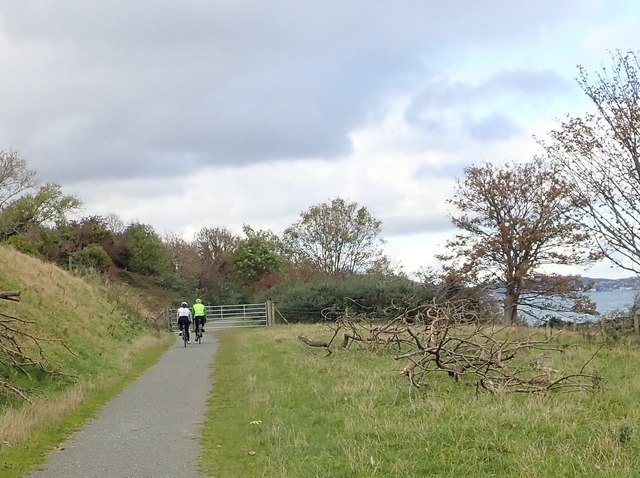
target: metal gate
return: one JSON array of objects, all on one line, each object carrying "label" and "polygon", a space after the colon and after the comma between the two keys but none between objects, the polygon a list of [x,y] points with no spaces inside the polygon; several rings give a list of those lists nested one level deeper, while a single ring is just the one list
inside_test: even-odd
[{"label": "metal gate", "polygon": [[[272,302],[264,303],[229,305],[206,306],[207,318],[205,330],[209,331],[233,328],[264,327],[271,323],[270,317],[272,317]],[[170,330],[177,330],[177,309],[169,309],[168,315],[170,322],[169,326]]]}]

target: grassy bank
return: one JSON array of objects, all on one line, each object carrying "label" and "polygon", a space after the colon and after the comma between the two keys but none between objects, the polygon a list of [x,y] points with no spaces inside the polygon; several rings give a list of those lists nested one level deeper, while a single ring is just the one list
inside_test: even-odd
[{"label": "grassy bank", "polygon": [[[638,410],[640,379],[636,371],[640,353],[633,345],[604,346],[589,364],[589,370],[605,377],[604,387],[594,392],[537,396],[515,394],[503,396],[478,394],[471,384],[455,383],[445,375],[434,376],[428,388],[418,392],[410,388],[399,371],[405,364],[394,361],[386,352],[367,352],[353,348],[326,356],[322,350],[309,348],[295,338],[299,334],[326,340],[331,335],[318,326],[280,326],[267,329],[230,331],[220,334],[220,346],[215,365],[215,385],[203,440],[205,448],[201,462],[203,474],[209,477],[250,476],[287,477],[550,477],[636,477],[640,468],[640,414]],[[567,333],[564,342],[576,344],[555,359],[573,367],[587,362],[599,345]]]},{"label": "grassy bank", "polygon": [[[0,475],[4,477],[21,476],[34,465],[44,460],[47,452],[66,437],[89,417],[103,404],[156,360],[175,338],[171,335],[149,326],[147,319],[154,313],[135,291],[120,285],[106,283],[96,278],[81,278],[46,263],[4,247],[0,247],[0,290],[20,291],[20,302],[0,301],[0,312],[5,322],[28,336],[19,337],[20,351],[40,362],[50,373],[45,373],[36,366],[27,364],[22,372],[10,365],[10,360],[0,359],[0,376],[3,382],[9,382],[25,390],[30,402],[9,393],[0,393]],[[1,332],[4,345],[11,334],[4,328]]]}]

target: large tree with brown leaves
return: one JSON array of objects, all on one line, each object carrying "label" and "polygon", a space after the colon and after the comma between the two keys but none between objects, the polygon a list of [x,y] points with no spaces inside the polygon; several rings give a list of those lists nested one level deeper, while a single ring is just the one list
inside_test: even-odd
[{"label": "large tree with brown leaves", "polygon": [[500,288],[504,293],[504,323],[512,323],[518,316],[518,308],[523,305],[548,309],[565,309],[569,303],[576,310],[589,305],[579,293],[582,287],[579,277],[548,273],[551,265],[584,265],[595,259],[590,246],[589,236],[580,223],[569,219],[576,206],[569,194],[569,189],[540,158],[526,163],[513,163],[500,166],[489,164],[465,168],[465,178],[458,180],[456,195],[449,201],[458,210],[451,215],[452,224],[460,231],[447,244],[448,252],[438,257],[445,262],[445,269],[456,270],[468,281]]}]

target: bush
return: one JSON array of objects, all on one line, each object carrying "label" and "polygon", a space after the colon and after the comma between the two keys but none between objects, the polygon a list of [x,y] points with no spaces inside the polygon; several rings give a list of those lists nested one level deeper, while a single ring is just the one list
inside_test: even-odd
[{"label": "bush", "polygon": [[20,235],[13,235],[3,242],[11,246],[18,251],[32,256],[40,257],[40,254],[36,246],[27,240],[24,236]]},{"label": "bush", "polygon": [[110,257],[103,247],[95,243],[88,245],[71,255],[72,259],[72,264],[74,267],[89,268],[94,269],[102,273],[106,272],[112,264],[112,261]]},{"label": "bush", "polygon": [[261,301],[269,299],[274,301],[278,309],[288,320],[299,321],[314,321],[323,319],[322,311],[333,311],[337,314],[341,314],[348,310],[350,313],[363,315],[373,318],[387,319],[391,316],[399,314],[399,310],[391,306],[413,306],[431,301],[435,292],[405,278],[372,274],[374,275],[357,275],[345,277],[337,277],[325,276],[308,281],[299,281],[284,282],[258,295],[257,300]]}]

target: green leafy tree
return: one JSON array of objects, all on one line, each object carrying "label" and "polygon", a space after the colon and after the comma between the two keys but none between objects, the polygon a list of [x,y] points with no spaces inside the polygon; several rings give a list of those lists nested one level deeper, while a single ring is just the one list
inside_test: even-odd
[{"label": "green leafy tree", "polygon": [[570,219],[576,208],[568,185],[558,179],[556,172],[538,158],[530,162],[510,164],[500,167],[489,164],[465,168],[465,178],[458,181],[456,195],[449,201],[458,211],[451,216],[452,223],[460,232],[446,244],[448,252],[439,256],[449,273],[456,273],[471,285],[481,283],[498,287],[504,291],[504,323],[511,324],[518,316],[518,307],[524,305],[539,308],[564,309],[567,299],[577,308],[592,309],[592,305],[580,293],[582,284],[578,277],[564,276],[545,273],[545,265],[587,265],[596,258],[591,250],[590,236],[581,223]]},{"label": "green leafy tree", "polygon": [[131,272],[135,272],[147,275],[157,275],[168,271],[170,264],[168,253],[160,237],[150,225],[135,222],[128,225],[124,233],[128,256],[128,260],[127,269]]},{"label": "green leafy tree", "polygon": [[246,239],[239,242],[231,258],[231,275],[236,282],[245,286],[255,283],[268,274],[273,273],[279,270],[284,261],[280,253],[282,246],[281,242],[277,236],[269,231],[255,231],[249,226],[245,224],[244,229]]},{"label": "green leafy tree", "polygon": [[340,198],[334,198],[331,202],[316,205],[301,214],[299,221],[285,230],[283,239],[290,252],[292,260],[299,265],[309,264],[319,271],[334,274],[349,274],[366,272],[371,266],[378,264],[383,256],[381,246],[384,242],[381,236],[381,222],[372,216],[366,208],[354,202],[348,202]]},{"label": "green leafy tree", "polygon": [[65,222],[68,214],[77,210],[81,207],[82,203],[74,196],[63,194],[59,185],[52,183],[46,183],[33,193],[25,193],[7,205],[0,212],[0,235],[5,240],[15,234],[24,234],[30,227],[52,225]]}]

